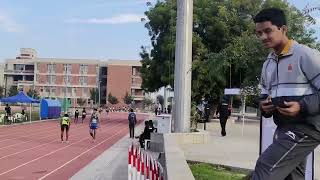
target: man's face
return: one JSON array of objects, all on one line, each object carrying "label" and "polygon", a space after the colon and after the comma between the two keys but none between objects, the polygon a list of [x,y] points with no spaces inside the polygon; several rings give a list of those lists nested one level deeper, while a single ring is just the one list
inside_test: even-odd
[{"label": "man's face", "polygon": [[262,22],[256,23],[256,34],[258,38],[262,41],[263,45],[267,48],[274,48],[280,45],[282,41],[284,36],[286,36],[286,27],[284,26],[280,28],[275,25],[274,25],[269,21],[266,21]]}]

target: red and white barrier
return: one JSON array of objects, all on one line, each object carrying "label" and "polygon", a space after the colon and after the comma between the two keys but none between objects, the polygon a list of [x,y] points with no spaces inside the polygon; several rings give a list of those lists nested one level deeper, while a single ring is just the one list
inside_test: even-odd
[{"label": "red and white barrier", "polygon": [[163,168],[159,162],[150,155],[150,154],[143,150],[137,145],[131,144],[129,148],[128,149],[128,180],[164,180],[164,173]]},{"label": "red and white barrier", "polygon": [[128,149],[128,180],[132,180],[131,171],[132,173],[132,153],[131,155],[132,149],[130,149],[134,146],[131,145]]}]

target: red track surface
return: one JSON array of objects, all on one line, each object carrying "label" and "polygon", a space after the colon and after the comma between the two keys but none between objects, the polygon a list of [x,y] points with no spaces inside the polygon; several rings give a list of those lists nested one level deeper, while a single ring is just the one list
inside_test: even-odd
[{"label": "red track surface", "polygon": [[[58,180],[68,179],[120,139],[128,133],[128,122],[126,113],[109,113],[108,119],[102,118],[100,130],[98,129],[96,141],[93,143],[88,131],[88,119],[82,124],[80,118],[78,124],[72,123],[69,132],[69,143],[61,143],[60,138],[60,126],[58,121],[50,121],[38,123],[5,127],[0,127],[0,179],[4,180],[8,179],[13,180],[19,180],[24,179],[28,180],[37,179],[47,179]],[[147,117],[146,115],[137,115],[139,122]],[[106,113],[101,116],[106,117]]]}]

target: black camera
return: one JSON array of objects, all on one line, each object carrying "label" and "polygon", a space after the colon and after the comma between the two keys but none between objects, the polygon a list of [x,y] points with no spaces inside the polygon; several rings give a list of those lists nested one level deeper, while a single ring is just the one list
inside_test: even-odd
[{"label": "black camera", "polygon": [[272,98],[272,100],[271,100],[273,105],[281,108],[286,108],[287,107],[284,102],[285,102],[285,98],[283,97],[275,97],[277,98]]}]

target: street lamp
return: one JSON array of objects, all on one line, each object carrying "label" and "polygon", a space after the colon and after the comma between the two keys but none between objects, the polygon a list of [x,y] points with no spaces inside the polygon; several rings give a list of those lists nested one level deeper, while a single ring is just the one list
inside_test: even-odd
[{"label": "street lamp", "polygon": [[101,98],[101,96],[100,92],[101,94],[100,90],[101,84],[101,80],[99,80],[98,89],[98,98],[99,102],[98,103],[100,108],[100,104],[101,100],[100,102]]}]

